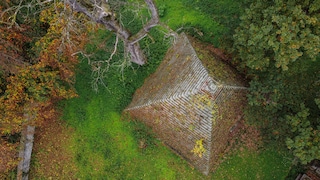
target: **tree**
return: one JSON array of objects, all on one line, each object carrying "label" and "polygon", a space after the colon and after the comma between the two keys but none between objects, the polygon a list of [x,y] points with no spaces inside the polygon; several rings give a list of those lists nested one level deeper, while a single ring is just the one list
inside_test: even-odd
[{"label": "tree", "polygon": [[296,0],[290,1],[282,0],[268,1],[260,0],[251,4],[250,8],[246,10],[245,15],[241,17],[241,27],[233,37],[237,40],[234,45],[234,49],[236,49],[242,59],[246,59],[244,65],[250,69],[265,71],[271,66],[275,66],[283,70],[287,70],[290,63],[303,59],[303,57],[307,58],[311,60],[315,60],[320,51],[319,23],[320,13],[319,15],[320,6],[318,0],[310,1],[304,1]]},{"label": "tree", "polygon": [[[3,87],[0,99],[0,118],[1,116],[0,130],[1,134],[12,134],[19,133],[23,127],[29,123],[35,122],[25,122],[24,113],[39,114],[37,119],[40,123],[43,115],[51,116],[48,112],[41,114],[44,109],[48,109],[53,102],[59,99],[74,97],[75,93],[71,86],[74,78],[74,69],[78,59],[73,55],[74,51],[81,50],[86,42],[88,29],[91,27],[81,28],[74,26],[72,31],[68,31],[68,17],[73,12],[62,4],[57,3],[53,6],[41,11],[40,15],[34,17],[13,16],[3,13],[3,17],[19,19],[27,24],[13,24],[19,22],[18,20],[11,24],[9,22],[1,24],[3,40],[10,45],[0,47],[3,57],[0,62],[6,66],[2,66],[2,70],[6,72],[4,80],[7,86]],[[26,33],[32,30],[39,29],[38,24],[33,22],[39,21],[50,26],[44,29],[46,32],[44,36],[38,37],[38,33]],[[6,1],[6,5],[12,7],[16,7],[15,1]],[[29,49],[26,44],[31,43],[30,39],[37,39]],[[32,106],[33,103],[39,106],[29,109],[26,112],[26,107]],[[27,55],[25,51],[33,51],[34,55]],[[75,14],[74,19],[79,18]],[[69,41],[71,43],[63,43]]]},{"label": "tree", "polygon": [[28,64],[23,57],[25,53],[23,49],[24,43],[30,40],[25,34],[26,30],[29,30],[25,26],[24,30],[20,30],[15,27],[9,29],[5,27],[1,26],[0,27],[0,52],[1,50],[0,57],[0,69],[6,73],[15,73],[17,72],[19,67],[22,67]]},{"label": "tree", "polygon": [[[73,10],[80,13],[84,14],[92,21],[102,25],[108,30],[113,32],[123,41],[126,53],[130,55],[131,61],[137,64],[142,65],[146,62],[145,58],[141,49],[138,42],[146,36],[147,34],[153,27],[158,25],[159,21],[158,12],[154,3],[153,0],[144,0],[150,12],[151,17],[147,23],[143,25],[142,29],[140,31],[133,35],[125,28],[121,21],[121,8],[128,3],[122,0],[114,1],[109,2],[108,0],[86,0],[82,1],[72,0],[61,0],[60,2],[65,8],[69,7]],[[53,6],[57,5],[56,1],[48,0],[43,1],[37,0],[32,0],[25,2],[22,0],[20,0],[19,4],[15,6],[8,8],[2,13],[2,17],[7,17],[7,19],[2,18],[2,22],[10,25],[14,25],[16,23],[17,15],[24,10],[24,11],[28,11],[32,8],[39,6],[43,8],[48,8],[53,5]],[[69,24],[80,22],[71,18]],[[73,18],[73,14],[69,14],[72,15]]]},{"label": "tree", "polygon": [[[68,47],[74,43],[69,37],[70,32],[76,32],[79,30],[87,29],[86,26],[93,26],[99,24],[99,28],[103,28],[113,32],[116,36],[114,46],[109,58],[100,60],[99,62],[91,62],[89,58],[91,56],[83,52],[85,51],[79,50],[73,51],[74,54],[81,54],[88,58],[96,76],[92,82],[94,87],[95,87],[97,83],[102,83],[102,77],[109,67],[111,65],[116,63],[112,61],[113,57],[118,51],[119,39],[121,39],[123,43],[124,55],[120,62],[116,62],[123,68],[132,62],[142,66],[146,61],[143,51],[140,47],[139,43],[148,33],[153,27],[158,25],[159,19],[157,10],[153,0],[145,0],[145,6],[140,4],[143,1],[129,1],[129,2],[122,0],[113,1],[103,0],[87,0],[83,1],[71,0],[60,0],[56,1],[48,0],[30,0],[26,1],[20,0],[14,0],[13,4],[4,3],[5,10],[1,13],[2,21],[0,19],[0,23],[5,24],[11,27],[20,24],[16,22],[29,21],[36,15],[51,8],[61,9],[58,11],[52,12],[51,15],[65,17],[65,13],[69,15],[62,24],[64,25],[62,36],[63,40],[61,41],[62,45],[67,44]],[[132,33],[128,30],[137,25],[132,23],[134,19],[141,19],[142,25],[141,29]],[[129,29],[122,20],[127,18],[122,18],[131,11],[130,18],[130,27]],[[68,12],[68,9],[72,9],[72,13]],[[55,19],[60,23],[61,23],[61,19]],[[23,17],[21,21],[19,15]],[[144,11],[147,7],[148,12]]]},{"label": "tree", "polygon": [[[1,56],[0,63],[3,64],[2,70],[9,73],[6,81],[7,85],[2,91],[5,91],[0,98],[1,106],[0,106],[2,121],[0,128],[2,133],[14,133],[19,132],[23,123],[23,117],[24,107],[34,103],[45,102],[54,98],[66,98],[75,96],[70,87],[73,82],[74,72],[74,68],[77,62],[76,53],[82,52],[84,46],[88,39],[88,34],[96,29],[94,23],[97,23],[116,34],[124,43],[125,52],[130,55],[131,61],[141,65],[145,63],[145,59],[139,45],[139,41],[148,34],[151,28],[157,25],[159,20],[157,10],[152,0],[145,0],[146,5],[150,11],[151,17],[141,30],[133,35],[124,27],[121,21],[121,9],[128,3],[122,0],[111,2],[100,0],[88,0],[84,1],[68,0],[55,1],[49,0],[30,0],[26,1],[22,0],[7,0],[0,4],[1,12],[0,31],[3,37],[0,46]],[[33,43],[31,50],[34,54],[32,60],[26,59],[25,46],[28,43]],[[33,29],[40,29],[36,26],[45,26],[43,36],[41,37],[36,37],[37,33]],[[117,48],[117,41],[114,50],[109,60],[111,59]],[[66,82],[68,85],[60,86],[61,82]],[[29,42],[30,39],[39,39],[34,42]],[[29,34],[24,33],[32,30],[33,33]],[[37,24],[38,20],[42,24]],[[13,68],[8,64],[13,64]],[[10,44],[6,47],[4,44]]]},{"label": "tree", "polygon": [[[53,8],[48,8],[39,15],[26,18],[22,15],[11,16],[1,9],[2,14],[1,18],[8,20],[13,17],[16,19],[13,24],[7,23],[0,24],[0,66],[1,78],[0,91],[0,146],[1,152],[5,153],[0,159],[1,163],[0,172],[11,170],[17,163],[18,159],[16,155],[18,141],[10,139],[17,139],[22,129],[29,125],[38,125],[54,114],[55,110],[53,105],[57,100],[77,96],[71,86],[74,78],[74,68],[77,62],[77,58],[73,55],[73,50],[82,49],[86,40],[86,31],[81,30],[65,33],[64,22],[67,22],[68,14],[72,12],[66,9],[63,16],[51,16],[48,18],[42,18],[50,12],[59,12],[58,4]],[[17,5],[15,1],[0,2],[7,6],[7,10]],[[73,42],[69,44],[61,42],[69,38]],[[27,121],[26,115],[35,117],[31,121]],[[51,25],[48,27],[41,27],[44,23]],[[39,18],[43,23],[39,23]]]},{"label": "tree", "polygon": [[145,4],[146,3],[151,13],[151,18],[148,23],[146,23],[140,31],[134,35],[131,35],[129,31],[125,29],[123,25],[121,24],[116,16],[116,5],[108,2],[108,0],[104,1],[105,0],[95,1],[83,1],[86,3],[79,3],[75,0],[67,0],[67,3],[76,11],[86,14],[91,20],[101,24],[105,26],[109,30],[113,32],[123,40],[126,52],[130,54],[131,61],[140,65],[143,65],[145,62],[145,58],[142,52],[138,43],[141,39],[145,37],[152,27],[158,25],[159,21],[158,13],[154,3],[152,0],[145,0]]},{"label": "tree", "polygon": [[[53,115],[55,110],[53,105],[57,100],[75,97],[76,94],[72,86],[74,82],[74,75],[75,65],[78,63],[77,54],[83,52],[85,44],[88,42],[90,33],[94,33],[97,29],[103,27],[116,35],[116,40],[113,51],[110,56],[105,62],[109,63],[117,49],[119,38],[123,41],[126,56],[133,62],[142,66],[146,61],[142,51],[139,45],[139,41],[145,37],[152,27],[156,26],[159,20],[157,10],[152,0],[145,0],[146,6],[149,10],[151,16],[143,26],[142,29],[133,34],[123,25],[122,18],[123,12],[131,9],[137,16],[148,15],[148,13],[134,10],[141,8],[140,1],[136,1],[135,6],[130,7],[128,2],[121,0],[109,2],[108,0],[62,0],[58,1],[48,0],[6,0],[0,2],[0,83],[0,132],[1,136],[0,143],[0,149],[4,148],[8,154],[16,149],[16,143],[9,143],[6,139],[20,133],[25,126],[30,124],[37,125],[43,123],[45,119]],[[5,167],[10,168],[15,164],[17,159],[13,156],[0,163]],[[34,115],[34,120],[30,122],[25,120],[25,114]]]},{"label": "tree", "polygon": [[[296,156],[301,160],[303,164],[306,164],[314,159],[319,159],[320,157],[319,145],[320,141],[320,126],[318,126],[314,128],[311,126],[311,122],[309,121],[308,116],[310,115],[308,107],[307,109],[304,104],[300,105],[301,110],[295,115],[289,115],[286,117],[288,121],[292,128],[291,131],[296,135],[292,138],[288,137],[286,140],[286,143],[289,149],[292,149],[295,156]],[[319,109],[320,111],[320,104],[318,99],[318,103]],[[320,119],[318,118],[317,119],[318,122]]]},{"label": "tree", "polygon": [[315,158],[319,158],[319,154],[314,152],[320,150],[317,144],[319,137],[313,133],[319,133],[318,108],[315,99],[319,98],[319,94],[320,84],[318,83],[320,78],[319,60],[320,44],[320,3],[316,0],[305,1],[295,0],[277,0],[271,1],[259,0],[252,3],[249,9],[246,9],[245,15],[241,17],[241,23],[234,36],[235,42],[233,47],[235,63],[239,64],[240,69],[248,74],[246,75],[251,79],[248,98],[249,104],[246,115],[253,122],[257,122],[263,129],[270,139],[283,140],[292,151],[294,155],[300,159],[304,164]]}]

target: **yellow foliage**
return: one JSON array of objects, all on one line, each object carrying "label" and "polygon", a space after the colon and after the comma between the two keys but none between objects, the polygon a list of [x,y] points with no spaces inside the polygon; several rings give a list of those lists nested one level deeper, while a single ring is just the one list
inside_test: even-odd
[{"label": "yellow foliage", "polygon": [[205,139],[199,139],[201,140],[197,140],[195,145],[192,151],[191,152],[195,154],[196,155],[198,155],[201,159],[202,157],[204,152],[205,154],[206,150],[203,145],[203,140]]}]

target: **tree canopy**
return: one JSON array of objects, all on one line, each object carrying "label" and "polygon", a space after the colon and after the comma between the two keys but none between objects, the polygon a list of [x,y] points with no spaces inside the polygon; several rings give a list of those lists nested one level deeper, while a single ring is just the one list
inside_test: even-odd
[{"label": "tree canopy", "polygon": [[234,36],[237,40],[234,45],[242,59],[246,59],[244,65],[251,69],[265,70],[271,66],[275,66],[284,70],[288,70],[288,65],[298,60],[306,59],[315,60],[320,51],[320,38],[319,23],[320,13],[319,15],[320,6],[318,1],[298,1],[300,0],[288,1],[283,0],[267,1],[259,0],[251,4],[250,8],[246,10],[245,15],[241,17],[241,27]]},{"label": "tree canopy", "polygon": [[305,164],[315,158],[320,158],[320,150],[318,144],[320,142],[319,109],[318,107],[320,70],[319,58],[320,46],[320,5],[319,1],[315,0],[302,1],[298,0],[277,0],[271,1],[259,0],[252,3],[241,18],[241,23],[234,36],[235,41],[234,46],[234,51],[235,63],[238,63],[241,70],[245,72],[251,80],[250,85],[250,93],[248,96],[249,106],[247,110],[247,117],[261,126],[271,139],[282,139],[289,149]]}]

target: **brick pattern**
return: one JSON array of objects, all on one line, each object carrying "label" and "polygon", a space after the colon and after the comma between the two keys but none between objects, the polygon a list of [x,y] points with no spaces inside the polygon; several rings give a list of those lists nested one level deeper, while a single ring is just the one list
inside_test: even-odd
[{"label": "brick pattern", "polygon": [[[227,144],[229,130],[236,122],[237,118],[241,113],[242,105],[245,100],[245,88],[231,84],[226,85],[212,78],[198,57],[196,52],[186,36],[183,33],[178,39],[176,44],[169,50],[163,62],[154,74],[147,78],[143,86],[137,90],[130,105],[125,110],[133,117],[142,121],[152,128],[155,133],[172,149],[187,160],[206,175],[215,168],[219,158],[223,152]],[[191,152],[195,145],[196,141],[203,138],[203,145],[206,150],[202,157],[197,156]],[[217,61],[213,58],[212,61]]]}]

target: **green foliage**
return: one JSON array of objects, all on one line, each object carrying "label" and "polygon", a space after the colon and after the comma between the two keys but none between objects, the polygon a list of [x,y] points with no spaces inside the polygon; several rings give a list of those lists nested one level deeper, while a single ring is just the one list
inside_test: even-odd
[{"label": "green foliage", "polygon": [[305,58],[315,60],[320,51],[320,37],[319,24],[318,20],[320,16],[318,12],[319,6],[316,1],[300,1],[296,0],[292,1],[282,0],[267,2],[260,0],[251,4],[250,9],[246,9],[245,14],[241,18],[241,22],[240,27],[234,36],[235,40],[234,49],[239,53],[239,57],[244,60],[243,63],[248,68],[256,70],[266,70],[271,66],[275,66],[284,70],[288,70],[288,65],[291,63]]},{"label": "green foliage", "polygon": [[[149,148],[155,148],[158,141],[156,141],[156,138],[151,129],[143,124],[143,123],[137,120],[131,120],[130,123],[131,127],[133,130],[132,136],[133,136],[137,144],[142,145]],[[143,143],[145,144],[140,144]]]},{"label": "green foliage", "polygon": [[291,166],[290,170],[286,178],[284,179],[287,180],[291,180],[296,178],[298,174],[302,174],[306,172],[307,169],[306,166],[301,164],[302,163],[298,163],[296,164]]},{"label": "green foliage", "polygon": [[[320,149],[319,145],[320,141],[320,126],[316,127],[316,129],[313,128],[307,118],[310,115],[308,107],[307,109],[303,103],[299,106],[301,107],[301,111],[297,113],[297,114],[293,116],[289,116],[289,115],[286,117],[288,121],[292,128],[292,132],[296,134],[297,135],[293,138],[287,138],[286,143],[288,147],[288,148],[293,150],[293,154],[301,160],[302,164],[306,164],[310,162],[314,159],[320,159]],[[320,119],[316,119],[319,121]]]},{"label": "green foliage", "polygon": [[[250,8],[245,10],[245,15],[241,17],[241,23],[239,28],[234,36],[235,40],[234,49],[236,61],[240,66],[239,68],[245,71],[251,79],[248,98],[249,106],[246,113],[247,118],[261,126],[269,140],[281,140],[278,142],[286,142],[288,148],[292,149],[295,156],[305,163],[319,156],[315,151],[319,151],[317,147],[317,137],[313,133],[318,132],[317,128],[319,127],[318,114],[319,110],[314,99],[319,95],[319,73],[320,32],[319,15],[318,11],[320,7],[317,1],[288,1],[284,0],[272,1],[264,1],[260,0],[251,4]],[[307,108],[310,115],[305,114]],[[302,108],[299,104],[306,105]],[[306,142],[301,143],[302,140]]]},{"label": "green foliage", "polygon": [[159,17],[164,17],[166,12],[166,5],[162,4],[164,5],[160,5],[158,8],[158,11]]},{"label": "green foliage", "polygon": [[[267,73],[259,73],[259,79],[253,79],[250,83],[250,93],[248,97],[249,106],[246,111],[246,116],[252,122],[261,126],[266,136],[266,140],[271,140],[279,142],[284,142],[288,138],[293,139],[300,133],[293,133],[291,130],[295,128],[288,118],[288,116],[293,117],[301,111],[300,103],[303,103],[309,110],[309,114],[308,118],[302,118],[300,123],[306,123],[303,121],[310,121],[310,128],[316,129],[319,124],[317,119],[319,110],[314,99],[319,92],[319,85],[318,81],[319,77],[319,62],[305,61],[293,63],[287,72],[279,72],[278,70],[272,71],[271,70]],[[314,145],[311,138],[311,144]]]}]

